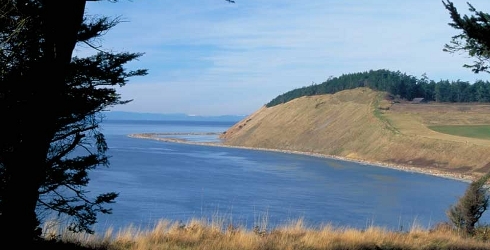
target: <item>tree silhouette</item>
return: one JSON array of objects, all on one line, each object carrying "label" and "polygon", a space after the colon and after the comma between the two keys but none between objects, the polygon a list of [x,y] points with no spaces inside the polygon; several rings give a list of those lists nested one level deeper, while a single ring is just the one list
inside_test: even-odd
[{"label": "tree silhouette", "polygon": [[475,226],[483,214],[488,208],[490,196],[488,195],[489,188],[485,186],[486,182],[490,179],[490,172],[477,180],[473,181],[469,186],[462,197],[460,197],[457,203],[451,206],[447,212],[447,216],[451,221],[453,225],[464,232],[468,234],[474,234]]},{"label": "tree silhouette", "polygon": [[446,2],[442,1],[446,9],[449,11],[452,22],[448,24],[454,28],[461,31],[461,33],[452,37],[450,43],[445,45],[443,50],[450,53],[463,52],[467,53],[471,57],[475,59],[474,64],[465,64],[464,67],[471,68],[474,73],[485,72],[490,73],[489,69],[490,51],[490,15],[481,11],[477,11],[470,3],[467,3],[469,7],[469,11],[473,14],[469,16],[465,15],[462,16],[452,2],[448,1]]},{"label": "tree silhouette", "polygon": [[116,53],[99,50],[92,56],[81,58],[71,56],[77,43],[90,44],[120,21],[106,17],[89,19],[84,16],[86,0],[0,0],[0,110],[3,128],[0,132],[0,235],[0,244],[24,244],[36,239],[40,234],[41,213],[46,210],[71,217],[70,230],[92,232],[90,228],[96,221],[96,213],[111,213],[104,205],[114,201],[118,193],[110,192],[90,197],[84,188],[89,182],[88,171],[100,166],[108,166],[107,145],[99,127],[101,120],[100,111],[112,106],[127,103],[116,91],[115,87],[125,85],[130,77],[146,75],[146,70],[129,71],[123,66],[143,55],[138,53]]},{"label": "tree silhouette", "polygon": [[[465,63],[464,67],[469,68],[475,73],[485,72],[490,74],[490,14],[477,10],[468,2],[469,10],[473,15],[461,15],[451,1],[442,2],[449,13],[453,22],[448,24],[462,33],[452,37],[450,43],[445,45],[443,50],[450,53],[465,52],[471,57],[475,59],[474,64],[469,65]],[[487,210],[489,201],[488,190],[485,186],[490,177],[490,173],[488,173],[477,180],[472,182],[464,194],[455,205],[451,206],[447,213],[448,217],[455,226],[463,230],[467,233],[473,233],[476,224],[484,212]],[[475,90],[473,91],[478,99],[488,101],[488,95],[485,93],[488,86],[479,81],[472,86]]]}]

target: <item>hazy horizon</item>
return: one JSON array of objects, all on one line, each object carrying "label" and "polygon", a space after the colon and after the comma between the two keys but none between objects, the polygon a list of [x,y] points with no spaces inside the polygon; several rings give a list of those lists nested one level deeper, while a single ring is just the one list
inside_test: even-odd
[{"label": "hazy horizon", "polygon": [[[129,63],[128,68],[149,68],[149,76],[132,78],[127,85],[119,90],[123,99],[134,99],[131,103],[113,107],[114,111],[124,111],[158,113],[183,113],[199,115],[248,114],[257,110],[275,97],[288,91],[315,83],[322,83],[331,76],[382,69],[401,72],[417,77],[424,75],[433,80],[461,80],[471,82],[488,79],[487,74],[475,74],[462,66],[474,62],[467,55],[446,53],[442,49],[459,31],[449,26],[450,16],[441,1],[371,1],[367,2],[350,0],[343,1],[237,0],[234,5],[224,0],[188,0],[184,1],[120,1],[113,3],[107,1],[87,2],[87,14],[114,17],[120,16],[123,21],[95,43],[105,50],[137,52],[145,53],[138,61]],[[478,11],[490,12],[490,1],[477,0],[470,2]],[[461,14],[469,14],[467,1],[453,1]],[[89,47],[78,46],[75,53],[81,55],[95,53]]]}]

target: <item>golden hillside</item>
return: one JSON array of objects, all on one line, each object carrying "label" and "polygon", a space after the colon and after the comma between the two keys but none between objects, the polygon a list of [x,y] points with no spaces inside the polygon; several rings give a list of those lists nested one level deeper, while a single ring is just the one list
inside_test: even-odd
[{"label": "golden hillside", "polygon": [[335,156],[356,160],[400,166],[438,174],[448,174],[459,177],[476,177],[490,170],[490,140],[476,139],[439,133],[429,129],[427,125],[460,124],[490,124],[490,105],[448,104],[423,104],[393,103],[386,99],[386,93],[374,91],[368,88],[359,88],[342,91],[335,94],[302,97],[270,108],[263,107],[235,125],[221,135],[225,145],[297,151]]}]

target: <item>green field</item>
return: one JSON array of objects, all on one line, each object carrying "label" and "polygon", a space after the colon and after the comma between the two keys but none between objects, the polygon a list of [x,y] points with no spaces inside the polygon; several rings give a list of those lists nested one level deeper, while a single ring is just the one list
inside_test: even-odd
[{"label": "green field", "polygon": [[473,138],[484,139],[490,140],[490,125],[445,125],[443,126],[429,126],[429,128],[437,132],[453,135]]}]

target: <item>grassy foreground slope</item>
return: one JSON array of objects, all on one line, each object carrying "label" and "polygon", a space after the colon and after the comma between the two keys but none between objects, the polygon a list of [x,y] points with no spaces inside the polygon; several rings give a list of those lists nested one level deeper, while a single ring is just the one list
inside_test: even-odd
[{"label": "grassy foreground slope", "polygon": [[102,237],[84,237],[80,235],[73,235],[67,232],[60,234],[63,240],[69,242],[80,242],[80,248],[32,248],[37,249],[121,250],[173,249],[178,250],[182,249],[245,250],[342,250],[346,249],[361,250],[431,250],[446,249],[485,250],[490,249],[488,241],[489,234],[481,232],[477,237],[466,237],[454,230],[444,225],[439,226],[429,230],[414,227],[407,231],[388,231],[382,228],[372,227],[362,230],[347,228],[335,228],[329,225],[319,228],[309,228],[304,225],[301,220],[267,231],[246,230],[239,227],[224,227],[219,223],[208,223],[197,220],[190,221],[188,225],[182,226],[181,223],[162,220],[158,222],[154,229],[149,231],[141,231],[131,228],[116,235],[107,234]]},{"label": "grassy foreground slope", "polygon": [[457,125],[490,124],[490,105],[452,104],[415,104],[393,103],[385,98],[388,94],[365,88],[357,88],[326,95],[306,96],[272,107],[263,107],[226,131],[221,137],[226,145],[297,151],[335,156],[356,160],[387,164],[433,174],[443,174],[459,178],[470,178],[480,176],[490,170],[490,140],[457,136],[440,133],[427,128],[432,125]]}]

